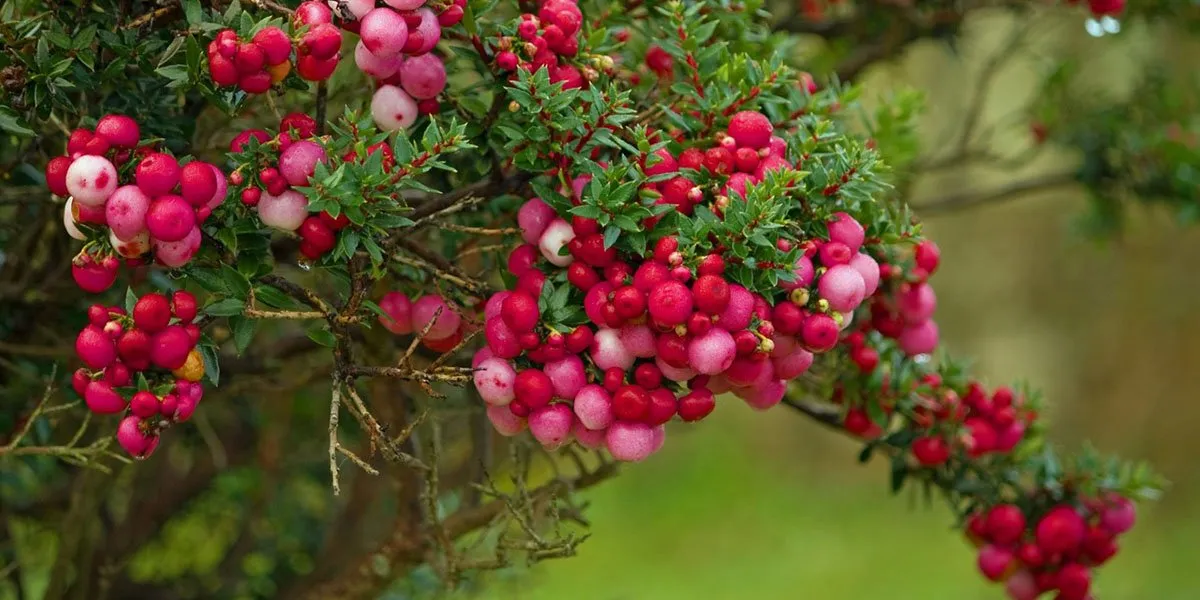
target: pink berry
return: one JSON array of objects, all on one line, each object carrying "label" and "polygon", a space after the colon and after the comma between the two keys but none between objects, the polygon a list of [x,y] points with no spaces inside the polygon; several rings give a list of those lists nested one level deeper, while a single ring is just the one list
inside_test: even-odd
[{"label": "pink berry", "polygon": [[[434,11],[427,7],[421,7],[417,11],[421,18],[419,24],[414,28],[410,28],[410,37],[419,37],[422,43],[409,54],[420,55],[431,52],[441,38],[442,28]],[[411,45],[410,39],[406,47]]]},{"label": "pink berry", "polygon": [[626,325],[619,329],[619,339],[626,351],[636,358],[650,358],[656,355],[656,338],[650,327],[640,323],[640,325]]},{"label": "pink berry", "polygon": [[1109,532],[1115,535],[1125,532],[1132,528],[1136,520],[1136,509],[1133,503],[1129,499],[1114,495],[1101,513],[1101,525]]},{"label": "pink berry", "polygon": [[414,331],[421,332],[428,330],[424,335],[424,339],[435,341],[442,340],[450,337],[457,332],[461,323],[461,315],[440,296],[431,294],[423,296],[413,303],[411,311]]},{"label": "pink berry", "polygon": [[135,172],[135,177],[138,187],[150,197],[155,197],[170,193],[179,182],[181,170],[177,160],[173,156],[163,153],[150,153],[138,165]]},{"label": "pink berry", "polygon": [[620,338],[620,334],[618,330],[606,328],[601,328],[594,334],[590,352],[592,358],[597,367],[604,370],[611,368],[617,368],[624,371],[632,367],[635,357],[625,347]]},{"label": "pink berry", "polygon": [[828,229],[831,241],[842,243],[849,247],[852,252],[857,252],[861,247],[865,238],[865,231],[862,225],[846,212],[834,213],[834,219],[828,223]]},{"label": "pink berry", "polygon": [[95,414],[114,414],[124,411],[126,407],[126,403],[119,393],[114,390],[112,385],[106,381],[91,381],[87,384],[83,394],[86,406]]},{"label": "pink berry", "polygon": [[514,436],[521,432],[525,427],[526,423],[525,419],[517,416],[506,406],[498,406],[492,405],[487,407],[486,414],[496,431],[502,435],[508,437]]},{"label": "pink berry", "polygon": [[307,140],[302,140],[293,143],[280,154],[278,171],[291,186],[306,186],[314,173],[317,163],[325,163],[328,159],[324,148],[315,142]]},{"label": "pink berry", "polygon": [[589,384],[580,389],[574,398],[573,407],[575,413],[586,428],[594,430],[604,430],[613,422],[612,399],[608,392],[601,386],[594,384]]},{"label": "pink berry", "polygon": [[710,274],[700,276],[692,286],[692,291],[696,308],[708,314],[721,314],[728,306],[730,302],[731,292],[730,286],[722,276]]},{"label": "pink berry", "polygon": [[792,282],[781,282],[780,287],[785,290],[791,290],[809,286],[815,278],[815,269],[811,259],[807,256],[802,254],[797,260],[793,271],[795,278]]},{"label": "pink berry", "polygon": [[786,380],[793,379],[806,372],[812,364],[815,356],[810,352],[801,348],[796,348],[793,352],[785,356],[777,357],[771,359],[774,366],[774,371],[777,376]]},{"label": "pink berry", "polygon": [[380,316],[380,323],[391,332],[398,335],[402,335],[412,333],[413,329],[411,311],[411,302],[407,295],[396,291],[386,293],[378,304],[387,317]]},{"label": "pink berry", "polygon": [[322,2],[315,0],[307,0],[296,7],[294,17],[299,24],[306,25],[310,27],[321,24],[331,23],[333,16],[331,9]]},{"label": "pink berry", "polygon": [[501,317],[494,317],[487,320],[485,327],[485,336],[490,350],[499,358],[509,359],[517,357],[523,351],[518,340],[518,334],[511,330]]},{"label": "pink berry", "polygon": [[286,231],[295,231],[301,226],[308,215],[308,199],[302,194],[294,190],[287,190],[278,195],[263,194],[257,206],[258,214],[264,225]]},{"label": "pink berry", "polygon": [[130,240],[146,231],[146,215],[150,206],[150,199],[143,193],[139,187],[132,185],[127,185],[116,189],[105,204],[105,215],[106,221],[112,232],[120,240]]},{"label": "pink berry", "polygon": [[151,236],[158,240],[166,242],[174,242],[179,241],[186,237],[192,229],[196,227],[196,214],[194,208],[182,197],[174,195],[164,195],[158,197],[152,202],[145,216],[145,225]]},{"label": "pink berry", "polygon": [[94,207],[100,207],[118,187],[118,177],[116,169],[110,161],[101,156],[84,155],[77,158],[71,163],[66,172],[66,187],[68,192],[78,204]]},{"label": "pink berry", "polygon": [[714,375],[725,371],[732,364],[736,354],[736,344],[728,331],[720,328],[712,328],[705,335],[693,339],[688,348],[689,365],[700,374]]},{"label": "pink berry", "polygon": [[906,354],[913,356],[932,353],[939,343],[939,331],[935,321],[929,320],[918,324],[905,326],[897,340],[901,348]]},{"label": "pink berry", "polygon": [[94,134],[107,140],[112,146],[120,148],[133,148],[137,146],[140,136],[139,126],[133,118],[118,114],[110,114],[99,118]]},{"label": "pink berry", "polygon": [[419,111],[415,100],[399,87],[392,85],[383,85],[376,90],[371,102],[371,114],[377,126],[386,131],[396,131],[408,128],[416,121]]},{"label": "pink berry", "polygon": [[736,388],[735,392],[752,408],[756,410],[765,410],[779,404],[786,392],[786,382],[779,380],[774,380],[762,385],[745,388]]},{"label": "pink berry", "polygon": [[517,214],[517,222],[522,231],[522,239],[529,244],[537,244],[551,222],[556,219],[556,214],[553,208],[539,198],[532,198],[522,205]]},{"label": "pink berry", "polygon": [[761,113],[753,111],[743,111],[735,114],[731,117],[728,129],[728,133],[735,141],[739,147],[747,147],[755,149],[767,146],[773,133],[773,127],[769,119]]},{"label": "pink berry", "polygon": [[360,36],[367,49],[377,56],[384,57],[390,57],[398,55],[404,47],[408,37],[408,26],[403,17],[393,9],[380,7],[373,10],[360,19]]},{"label": "pink berry", "polygon": [[555,395],[560,398],[568,400],[574,399],[580,390],[587,382],[587,377],[583,362],[578,356],[569,355],[559,360],[546,363],[543,369],[545,373],[551,380]]},{"label": "pink berry", "polygon": [[653,429],[648,424],[637,422],[622,422],[614,422],[608,429],[606,435],[606,446],[614,459],[622,461],[635,462],[643,460],[652,454],[655,449],[655,435]]},{"label": "pink berry", "polygon": [[425,99],[437,97],[445,88],[447,78],[444,63],[440,57],[432,53],[427,53],[406,59],[399,69],[403,89],[416,99]]},{"label": "pink berry", "polygon": [[818,282],[818,288],[820,296],[829,302],[829,307],[838,312],[850,312],[857,308],[865,296],[865,283],[862,276],[852,266],[842,264],[832,267],[823,274]]},{"label": "pink berry", "polygon": [[839,328],[834,319],[828,315],[819,313],[810,315],[806,318],[801,328],[800,337],[806,347],[817,352],[822,352],[833,348],[837,344]]},{"label": "pink berry", "polygon": [[480,363],[474,373],[474,383],[482,399],[490,405],[501,406],[506,405],[514,399],[514,386],[517,374],[510,364],[505,360],[497,358],[491,358]]},{"label": "pink berry", "polygon": [[331,23],[321,23],[311,27],[301,38],[301,43],[306,51],[316,59],[323,60],[329,59],[335,56],[341,48],[342,38],[340,29]]},{"label": "pink berry", "polygon": [[356,66],[367,75],[378,80],[383,80],[392,77],[399,69],[403,61],[402,55],[398,54],[390,57],[380,57],[370,52],[361,40],[356,45],[354,55]]},{"label": "pink berry", "polygon": [[935,273],[940,263],[940,250],[936,244],[931,240],[923,240],[915,247],[914,256],[917,267],[929,274]]},{"label": "pink berry", "polygon": [[154,240],[153,245],[155,256],[162,264],[170,268],[177,268],[186,264],[199,250],[202,239],[202,235],[198,227],[194,227],[182,240],[174,242],[166,242],[159,240]]},{"label": "pink berry", "polygon": [[992,581],[1001,581],[1014,560],[1013,552],[1006,548],[989,544],[980,549],[978,557],[978,567],[985,577]]},{"label": "pink berry", "polygon": [[1041,593],[1033,575],[1027,570],[1019,570],[1008,578],[1004,589],[1011,600],[1036,600]]},{"label": "pink berry", "polygon": [[862,278],[864,282],[864,296],[869,297],[873,295],[878,288],[880,277],[880,271],[878,263],[868,254],[859,252],[851,259],[849,266],[855,269]]},{"label": "pink berry", "polygon": [[897,308],[906,322],[914,324],[924,322],[931,318],[936,309],[936,295],[932,287],[926,283],[919,283],[902,286],[896,300]]},{"label": "pink berry", "polygon": [[569,440],[574,417],[569,406],[561,403],[543,406],[533,410],[529,417],[528,421],[531,434],[545,447],[551,449],[558,448]]},{"label": "pink berry", "polygon": [[148,435],[143,429],[144,421],[133,414],[122,419],[117,429],[116,438],[121,447],[132,456],[138,459],[143,459],[151,454],[158,445],[159,437],[155,435]]}]

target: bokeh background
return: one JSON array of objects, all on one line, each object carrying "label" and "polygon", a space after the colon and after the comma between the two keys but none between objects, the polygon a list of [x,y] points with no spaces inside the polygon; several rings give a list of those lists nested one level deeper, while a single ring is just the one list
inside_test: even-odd
[{"label": "bokeh background", "polygon": [[[1163,500],[1143,506],[1138,527],[1125,540],[1119,557],[1101,570],[1095,590],[1100,600],[1191,600],[1200,597],[1200,471],[1194,459],[1200,451],[1200,368],[1200,287],[1194,266],[1200,253],[1200,229],[1177,226],[1170,214],[1135,209],[1121,237],[1099,241],[1083,235],[1078,224],[1088,201],[1081,190],[1059,189],[1000,204],[924,217],[928,232],[943,248],[942,270],[932,279],[940,298],[937,316],[946,348],[957,356],[973,358],[975,371],[990,383],[1027,381],[1051,402],[1052,440],[1071,447],[1089,440],[1103,451],[1152,462],[1173,484]],[[530,600],[818,599],[822,600],[913,599],[987,600],[1005,597],[1000,587],[987,584],[975,569],[973,553],[945,507],[905,494],[890,496],[886,463],[861,466],[854,460],[859,445],[783,409],[757,415],[730,396],[703,427],[679,429],[655,460],[629,467],[621,477],[590,492],[593,536],[573,559],[541,564],[488,591],[488,597]],[[1160,32],[1130,30],[1118,40],[1089,37],[1082,12],[1058,23],[1041,23],[1021,53],[999,71],[984,110],[984,122],[997,124],[996,152],[1013,153],[1030,144],[1028,119],[1021,116],[1047,52],[1084,53],[1084,82],[1115,96],[1137,92],[1131,83],[1140,60],[1176,61],[1180,73],[1195,73],[1200,49]],[[956,54],[937,42],[921,42],[896,62],[871,68],[862,80],[868,100],[905,84],[927,91],[929,110],[923,121],[925,148],[934,153],[956,135],[982,65],[1007,36],[1014,23],[1001,13],[969,19]],[[1074,157],[1046,154],[1019,173],[972,166],[920,178],[913,191],[913,204],[949,194],[992,189],[1023,177],[1069,169]]]}]

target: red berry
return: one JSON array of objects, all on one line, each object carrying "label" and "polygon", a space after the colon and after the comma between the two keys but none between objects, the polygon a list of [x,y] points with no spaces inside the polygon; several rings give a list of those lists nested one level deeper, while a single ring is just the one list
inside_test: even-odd
[{"label": "red berry", "polygon": [[594,335],[591,329],[586,326],[581,326],[574,329],[571,333],[566,336],[564,341],[565,347],[570,353],[579,354],[586,350],[591,346]]},{"label": "red berry", "polygon": [[1084,600],[1088,597],[1091,581],[1091,575],[1087,568],[1077,563],[1069,563],[1059,569],[1056,579],[1056,586],[1059,591],[1057,600]]},{"label": "red berry", "polygon": [[538,369],[526,369],[517,374],[514,384],[514,391],[515,399],[530,409],[535,409],[547,405],[553,396],[553,389],[551,381],[545,373]]},{"label": "red berry", "polygon": [[112,338],[104,332],[101,328],[94,325],[87,325],[78,335],[75,344],[75,352],[87,367],[96,370],[107,368],[116,358],[116,349]]},{"label": "red berry", "polygon": [[645,311],[646,307],[646,299],[642,292],[632,286],[625,286],[617,289],[613,292],[612,299],[612,304],[615,308],[617,315],[623,320],[627,320],[635,318],[642,315]]},{"label": "red berry", "polygon": [[815,351],[823,352],[833,348],[837,344],[839,328],[833,318],[825,314],[818,313],[810,315],[804,320],[800,333],[801,339],[805,346]]},{"label": "red berry", "polygon": [[639,421],[645,418],[650,408],[650,399],[645,390],[639,386],[633,385],[626,385],[621,387],[614,394],[612,400],[612,408],[614,416],[621,420],[630,421]]},{"label": "red berry", "polygon": [[349,218],[343,213],[340,214],[336,217],[331,216],[328,212],[322,211],[318,216],[329,228],[335,231],[339,231],[350,224]]},{"label": "red berry", "polygon": [[646,424],[653,426],[661,425],[667,422],[675,415],[677,408],[677,402],[675,396],[670,390],[662,387],[649,391],[647,395],[649,404],[646,414],[643,420]]},{"label": "red berry", "polygon": [[935,273],[940,263],[940,250],[936,244],[930,240],[923,240],[916,246],[914,256],[917,267],[929,274]]},{"label": "red berry", "polygon": [[311,245],[320,255],[333,249],[337,242],[336,234],[319,217],[314,215],[306,218],[297,231],[303,241]]},{"label": "red berry", "polygon": [[705,388],[701,387],[693,390],[679,399],[677,410],[681,419],[688,422],[694,422],[702,419],[711,414],[715,407],[715,397],[712,392]]},{"label": "red berry", "polygon": [[687,367],[689,362],[688,353],[688,338],[679,336],[672,332],[668,332],[659,335],[656,341],[656,346],[657,356],[664,362],[672,367],[681,368]]},{"label": "red berry", "polygon": [[733,115],[727,128],[729,135],[733,137],[739,147],[746,147],[757,149],[767,146],[773,133],[773,127],[769,119],[761,113],[753,111],[743,111]]},{"label": "red berry", "polygon": [[1019,507],[1009,504],[1002,504],[994,507],[987,513],[987,531],[990,538],[994,543],[1007,546],[1016,542],[1021,538],[1025,530],[1025,516]]},{"label": "red berry", "polygon": [[270,66],[278,65],[288,60],[293,46],[288,36],[281,28],[274,26],[268,26],[256,33],[251,40],[263,52],[266,64]]},{"label": "red berry", "polygon": [[922,467],[932,467],[941,465],[948,461],[950,457],[950,450],[948,445],[943,438],[936,436],[924,436],[913,441],[912,448],[912,452],[915,458]]},{"label": "red berry", "polygon": [[519,291],[513,291],[506,296],[502,304],[501,317],[513,331],[519,333],[532,331],[536,326],[540,318],[540,312],[537,299],[526,293]]},{"label": "red berry", "polygon": [[658,240],[655,245],[653,255],[655,261],[666,264],[669,260],[669,257],[678,250],[678,239],[674,236],[668,236]]},{"label": "red berry", "polygon": [[189,323],[197,316],[197,303],[195,297],[187,291],[180,290],[173,293],[171,300],[171,310],[175,317],[184,323]]},{"label": "red berry", "polygon": [[50,160],[46,166],[45,173],[48,188],[54,195],[65,197],[71,195],[66,184],[67,172],[73,161],[71,158],[64,156],[59,156]]},{"label": "red berry", "polygon": [[615,367],[611,367],[604,372],[603,387],[611,393],[615,393],[625,384],[625,373],[622,369]]},{"label": "red berry", "polygon": [[262,191],[259,188],[251,187],[247,187],[241,193],[241,199],[244,204],[248,206],[256,206],[261,198]]},{"label": "red berry", "polygon": [[851,350],[850,355],[851,359],[863,374],[873,372],[878,365],[880,360],[878,351],[873,348],[865,346],[860,346]]},{"label": "red berry", "polygon": [[663,378],[661,370],[654,363],[642,363],[635,368],[634,373],[634,381],[643,388],[652,390],[661,386]]},{"label": "red berry", "polygon": [[154,335],[151,340],[150,359],[153,364],[161,368],[169,370],[178,369],[184,365],[188,355],[195,343],[184,327],[179,325],[172,325]]},{"label": "red berry", "polygon": [[586,292],[602,281],[594,269],[580,261],[576,261],[569,265],[567,271],[567,278],[570,283],[576,287]]},{"label": "red berry", "polygon": [[167,327],[171,318],[171,308],[170,303],[166,297],[157,293],[148,293],[139,298],[132,311],[132,318],[136,327],[151,334],[161,331]]},{"label": "red berry", "polygon": [[1052,509],[1038,522],[1035,532],[1037,543],[1046,554],[1053,554],[1067,552],[1078,548],[1084,537],[1086,528],[1085,524],[1082,518],[1074,508],[1069,506],[1059,506]]}]

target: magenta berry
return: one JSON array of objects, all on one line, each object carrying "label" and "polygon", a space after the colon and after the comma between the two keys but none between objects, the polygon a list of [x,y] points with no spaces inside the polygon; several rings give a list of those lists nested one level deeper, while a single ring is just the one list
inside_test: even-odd
[{"label": "magenta berry", "polygon": [[524,406],[534,409],[547,405],[553,397],[553,385],[549,378],[543,371],[536,369],[526,369],[516,375],[513,386],[515,400],[520,401]]},{"label": "magenta berry", "polygon": [[764,147],[768,145],[774,129],[768,118],[761,113],[752,111],[743,111],[733,115],[730,120],[728,128],[729,134],[739,147],[745,147],[756,149]]},{"label": "magenta berry", "polygon": [[1064,552],[1077,548],[1083,540],[1086,528],[1083,519],[1074,508],[1067,506],[1059,506],[1052,509],[1037,523],[1035,533],[1037,542],[1043,551],[1049,554]]},{"label": "magenta berry", "polygon": [[152,336],[149,358],[154,365],[167,370],[177,369],[183,366],[194,343],[184,327],[179,325],[171,325]]},{"label": "magenta berry", "polygon": [[126,401],[115,391],[110,383],[103,381],[92,381],[87,384],[83,395],[86,406],[95,414],[116,414],[126,409]]},{"label": "magenta berry", "polygon": [[145,216],[145,226],[153,238],[165,242],[175,242],[184,239],[197,226],[195,209],[182,196],[168,195],[160,196],[151,202]]},{"label": "magenta berry", "polygon": [[827,224],[831,241],[842,243],[849,247],[851,252],[857,252],[865,240],[865,231],[862,225],[847,213],[839,212],[834,215],[834,219]]},{"label": "magenta berry", "polygon": [[444,301],[443,297],[436,295],[425,295],[412,304],[411,312],[414,330],[419,333],[424,332],[424,339],[436,341],[448,338],[457,332],[461,323],[461,317],[455,309]]},{"label": "magenta berry", "polygon": [[179,183],[181,169],[177,161],[173,156],[163,153],[150,153],[138,165],[135,172],[135,177],[138,187],[149,196],[155,197],[172,192]]},{"label": "magenta berry", "polygon": [[650,293],[648,299],[648,311],[654,322],[666,326],[671,326],[683,324],[693,311],[693,296],[691,292],[684,284],[677,281],[666,281],[653,289]]},{"label": "magenta berry", "polygon": [[75,344],[76,355],[91,369],[104,369],[116,359],[116,349],[112,338],[104,332],[101,328],[94,325],[88,325],[78,335]]},{"label": "magenta berry", "polygon": [[501,309],[501,316],[509,327],[515,332],[521,333],[533,330],[540,320],[540,313],[537,299],[527,293],[518,291],[511,293],[504,299]]},{"label": "magenta berry", "polygon": [[564,404],[553,404],[535,408],[530,414],[528,420],[530,432],[539,443],[548,448],[557,448],[564,444],[569,438],[574,419],[571,408]]},{"label": "magenta berry", "polygon": [[412,333],[413,329],[411,310],[412,304],[408,296],[399,292],[389,292],[377,303],[386,316],[380,316],[380,323],[392,333],[400,335]]}]

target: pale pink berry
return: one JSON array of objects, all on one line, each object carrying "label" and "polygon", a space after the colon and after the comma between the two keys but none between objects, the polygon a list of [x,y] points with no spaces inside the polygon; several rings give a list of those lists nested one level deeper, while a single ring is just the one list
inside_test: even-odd
[{"label": "pale pink berry", "polygon": [[1008,596],[1012,600],[1035,600],[1041,595],[1041,591],[1033,575],[1028,570],[1022,569],[1017,571],[1007,579],[1005,590]]},{"label": "pale pink berry", "polygon": [[852,252],[858,252],[865,240],[865,230],[859,222],[845,212],[838,212],[833,215],[834,219],[827,224],[830,238],[832,242],[839,242],[849,247]]},{"label": "pale pink berry", "polygon": [[171,268],[183,267],[199,251],[202,240],[202,235],[198,227],[194,227],[181,241],[167,242],[153,239],[152,243],[156,258],[164,265]]},{"label": "pale pink berry", "polygon": [[595,384],[589,384],[580,389],[573,399],[573,409],[576,415],[586,428],[594,430],[604,430],[613,422],[611,396],[602,386]]},{"label": "pale pink berry", "polygon": [[506,406],[488,406],[486,410],[486,414],[496,431],[502,435],[508,437],[514,436],[524,430],[526,423],[525,419],[517,416]]},{"label": "pale pink berry", "polygon": [[152,245],[152,241],[148,231],[143,231],[127,240],[122,240],[116,237],[115,231],[110,230],[109,235],[109,239],[115,252],[119,255],[125,258],[136,258],[150,251]]},{"label": "pale pink berry", "polygon": [[736,355],[736,345],[733,338],[728,331],[720,328],[712,328],[702,336],[693,339],[688,346],[688,358],[691,367],[701,374],[714,375],[726,370],[732,363]]},{"label": "pale pink berry", "polygon": [[773,380],[764,385],[747,388],[741,388],[735,391],[742,392],[738,394],[748,405],[756,410],[765,410],[778,404],[782,399],[786,392],[786,382],[782,380]]},{"label": "pale pink berry", "polygon": [[878,288],[880,277],[880,271],[878,263],[869,255],[865,253],[859,253],[854,255],[849,265],[857,271],[864,281],[864,293],[865,297],[869,297],[873,295]]},{"label": "pale pink berry", "polygon": [[217,185],[213,195],[206,205],[211,211],[223,203],[226,198],[228,187],[228,182],[224,173],[215,165],[209,164],[216,178]]},{"label": "pale pink berry", "polygon": [[356,45],[354,55],[356,66],[367,75],[378,80],[383,80],[392,77],[399,69],[403,61],[403,55],[399,54],[387,57],[381,57],[372,53],[361,40]]},{"label": "pale pink berry", "polygon": [[655,434],[652,428],[643,422],[614,422],[608,429],[605,438],[607,448],[614,459],[622,461],[635,462],[643,460],[652,454],[655,449]]},{"label": "pale pink berry", "polygon": [[865,282],[857,270],[848,265],[836,265],[829,269],[823,274],[818,282],[818,288],[820,297],[828,301],[830,308],[839,312],[851,312],[860,305],[865,296]]},{"label": "pale pink berry", "polygon": [[414,29],[410,30],[410,36],[413,34],[419,35],[423,43],[414,51],[410,53],[414,55],[419,55],[431,52],[441,38],[442,32],[442,28],[434,11],[424,6],[417,11],[421,17],[421,21]]},{"label": "pale pink berry", "polygon": [[1006,548],[989,544],[982,547],[979,552],[978,559],[978,567],[985,577],[992,581],[999,581],[1012,563],[1014,559],[1012,551]]},{"label": "pale pink berry", "polygon": [[704,387],[710,391],[713,395],[719,395],[727,392],[731,390],[732,386],[726,378],[722,375],[717,375],[709,378],[708,382]]},{"label": "pale pink berry", "polygon": [[553,208],[539,198],[532,198],[523,204],[517,212],[517,222],[522,232],[522,239],[529,244],[537,244],[551,222],[555,220],[557,216]]},{"label": "pale pink berry", "polygon": [[624,347],[620,339],[620,335],[618,330],[607,328],[600,328],[594,335],[590,351],[592,359],[598,368],[605,370],[615,367],[625,371],[631,368],[636,358]]},{"label": "pale pink berry", "polygon": [[657,452],[664,446],[666,433],[665,424],[651,427],[651,455]]},{"label": "pale pink berry", "polygon": [[[429,328],[423,338],[432,341],[442,340],[450,337],[456,333],[461,323],[461,315],[440,296],[431,294],[423,296],[413,303],[411,311],[414,331],[419,333]],[[432,326],[427,325],[432,322]]]},{"label": "pale pink berry", "polygon": [[492,295],[488,300],[485,306],[485,321],[495,317],[500,317],[504,301],[512,292],[505,290]]},{"label": "pale pink berry", "polygon": [[474,373],[474,383],[482,399],[488,404],[498,406],[504,406],[510,403],[514,397],[514,384],[517,373],[507,361],[497,358],[490,358],[480,363]]},{"label": "pale pink berry", "polygon": [[489,349],[498,357],[507,359],[517,357],[522,351],[517,335],[504,321],[501,317],[497,316],[487,320],[485,324],[485,336]]},{"label": "pale pink berry", "polygon": [[569,355],[559,360],[544,364],[543,370],[551,380],[555,395],[559,398],[570,400],[574,398],[587,382],[587,377],[583,362],[577,355]]},{"label": "pale pink berry", "polygon": [[553,449],[560,447],[569,440],[574,418],[570,408],[565,404],[558,403],[544,406],[536,409],[529,415],[528,422],[531,434],[546,448]]},{"label": "pale pink berry", "polygon": [[939,339],[939,331],[936,324],[932,319],[918,324],[906,326],[897,340],[902,350],[907,354],[912,356],[931,353],[936,349]]},{"label": "pale pink berry", "polygon": [[66,177],[66,183],[68,191],[75,201],[82,205],[97,207],[101,206],[118,187],[118,175],[116,169],[111,162],[102,156],[84,155],[75,159],[67,170]]},{"label": "pale pink berry", "polygon": [[491,349],[485,346],[474,353],[472,360],[472,368],[478,368],[482,362],[495,357],[495,356]]},{"label": "pale pink berry", "polygon": [[359,31],[362,41],[370,52],[381,57],[389,57],[398,55],[402,50],[408,38],[408,28],[404,18],[394,10],[380,7],[371,11],[361,18]]},{"label": "pale pink berry", "polygon": [[335,8],[340,4],[344,6],[356,19],[360,19],[375,8],[376,3],[375,0],[328,0],[329,7]]},{"label": "pale pink berry", "polygon": [[291,143],[280,155],[278,169],[283,178],[292,186],[307,186],[313,174],[317,163],[325,163],[328,159],[322,146],[310,140],[302,140]]},{"label": "pale pink berry", "polygon": [[117,238],[123,240],[129,240],[146,231],[146,215],[150,206],[150,198],[135,185],[126,185],[116,189],[105,204],[105,216],[107,224]]},{"label": "pale pink berry", "polygon": [[690,380],[697,375],[696,371],[688,367],[675,367],[668,364],[660,358],[656,358],[656,364],[666,379],[677,382],[685,382]]},{"label": "pale pink berry", "polygon": [[587,449],[598,450],[605,446],[606,429],[594,430],[586,428],[583,423],[577,419],[574,423],[572,429],[572,435],[579,444]]},{"label": "pale pink berry", "polygon": [[126,407],[126,403],[119,393],[115,391],[107,381],[97,380],[88,383],[84,393],[85,402],[89,410],[96,414],[114,414],[124,411]]},{"label": "pale pink berry", "polygon": [[371,112],[373,119],[377,126],[386,131],[399,131],[407,128],[414,123],[419,115],[418,105],[415,100],[399,87],[392,85],[383,85],[378,88],[371,99]]},{"label": "pale pink berry", "polygon": [[426,0],[384,0],[386,4],[398,10],[413,10],[425,4]]},{"label": "pale pink berry", "polygon": [[447,81],[445,66],[441,58],[434,53],[428,53],[409,58],[400,65],[399,72],[403,89],[412,97],[418,99],[424,99],[435,98],[445,89]]},{"label": "pale pink berry", "polygon": [[539,248],[542,254],[550,263],[560,267],[565,267],[571,264],[574,259],[570,254],[565,252],[565,246],[575,238],[575,233],[570,223],[562,219],[555,219],[548,224],[538,241]]},{"label": "pale pink berry", "polygon": [[262,194],[257,207],[258,214],[264,225],[286,231],[296,231],[308,216],[308,199],[298,191],[288,189],[276,197],[269,194]]}]

